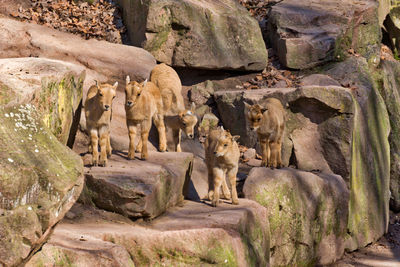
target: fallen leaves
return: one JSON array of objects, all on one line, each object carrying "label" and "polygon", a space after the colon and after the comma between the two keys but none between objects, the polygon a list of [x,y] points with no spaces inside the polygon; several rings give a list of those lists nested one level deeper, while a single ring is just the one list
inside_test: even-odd
[{"label": "fallen leaves", "polygon": [[271,6],[281,1],[277,0],[239,0],[239,3],[247,9],[253,17],[260,21],[265,18],[266,18],[268,13]]},{"label": "fallen leaves", "polygon": [[298,76],[288,70],[280,70],[275,68],[270,62],[267,67],[260,73],[255,76],[254,78],[247,81],[242,84],[243,88],[247,90],[259,89],[265,87],[265,88],[278,87],[282,88],[291,87],[296,87],[300,86],[300,80]]},{"label": "fallen leaves", "polygon": [[86,1],[76,2],[72,0],[58,0],[54,1],[46,0],[32,0],[32,7],[25,9],[19,7],[18,11],[11,14],[12,17],[18,18],[24,21],[29,21],[63,31],[78,34],[87,39],[94,38],[115,43],[121,43],[121,34],[125,33],[126,29],[122,22],[121,12],[113,1],[97,0],[90,4]]}]

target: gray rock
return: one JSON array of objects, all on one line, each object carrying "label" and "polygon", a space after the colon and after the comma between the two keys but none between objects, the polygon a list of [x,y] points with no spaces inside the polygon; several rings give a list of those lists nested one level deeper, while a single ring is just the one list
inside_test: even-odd
[{"label": "gray rock", "polygon": [[273,6],[270,12],[268,21],[267,32],[270,42],[277,52],[280,61],[285,67],[296,69],[303,69],[312,67],[322,63],[338,59],[343,61],[348,49],[354,49],[354,51],[370,59],[379,61],[379,54],[381,37],[379,20],[377,15],[378,5],[377,1],[369,0],[359,2],[350,0],[321,1],[303,0],[305,1],[289,0],[284,0]]},{"label": "gray rock", "polygon": [[87,169],[85,174],[86,180],[86,194],[82,197],[82,201],[87,202],[91,201],[98,207],[107,210],[116,212],[130,218],[154,218],[166,211],[166,209],[177,205],[183,201],[183,191],[184,185],[191,175],[193,156],[187,153],[167,153],[149,152],[149,160],[145,161],[138,160],[130,161],[125,156],[119,155],[113,155],[109,160],[109,166],[105,167],[94,167]]},{"label": "gray rock", "polygon": [[287,168],[279,170],[273,170],[266,168],[253,168],[246,180],[243,190],[245,197],[256,201],[267,208],[271,232],[271,266],[294,266],[301,262],[304,266],[319,264],[325,265],[333,262],[342,257],[347,242],[347,225],[349,206],[349,191],[343,179],[339,175],[315,174]]},{"label": "gray rock", "polygon": [[204,1],[196,1],[186,0],[177,2],[170,0],[161,1],[151,0],[118,0],[124,11],[124,20],[127,26],[129,35],[134,45],[141,46],[151,53],[159,61],[177,67],[186,67],[204,69],[257,70],[265,69],[267,62],[267,51],[257,22],[236,0]]},{"label": "gray rock", "polygon": [[254,148],[250,148],[248,149],[244,152],[243,157],[246,160],[255,159],[256,155],[256,150]]}]

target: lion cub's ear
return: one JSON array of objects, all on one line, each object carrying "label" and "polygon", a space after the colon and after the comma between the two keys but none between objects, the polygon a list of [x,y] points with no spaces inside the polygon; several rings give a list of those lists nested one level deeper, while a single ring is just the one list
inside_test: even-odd
[{"label": "lion cub's ear", "polygon": [[246,102],[244,102],[245,108],[249,110],[250,109],[252,105],[251,105]]},{"label": "lion cub's ear", "polygon": [[116,90],[118,86],[118,82],[119,81],[115,82],[113,86],[114,90]]},{"label": "lion cub's ear", "polygon": [[126,84],[129,84],[130,82],[130,77],[128,74],[126,77]]},{"label": "lion cub's ear", "polygon": [[240,137],[239,135],[236,135],[232,136],[232,141],[234,141],[234,142],[238,140]]}]

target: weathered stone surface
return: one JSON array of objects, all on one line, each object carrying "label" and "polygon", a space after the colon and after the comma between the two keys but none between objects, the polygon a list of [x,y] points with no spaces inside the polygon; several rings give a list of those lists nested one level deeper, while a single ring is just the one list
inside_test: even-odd
[{"label": "weathered stone surface", "polygon": [[275,5],[271,9],[268,24],[268,30],[269,41],[276,50],[280,61],[285,67],[296,69],[303,69],[336,59],[343,60],[349,48],[373,61],[379,61],[379,53],[381,36],[379,20],[377,15],[378,5],[377,1],[372,0],[360,1],[347,0],[321,1],[317,1],[307,0],[303,1],[291,0],[284,0]]},{"label": "weathered stone surface", "polygon": [[85,40],[73,34],[60,32],[41,25],[25,23],[5,18],[0,18],[0,58],[29,57],[42,57],[62,60],[74,63],[83,66],[87,69],[87,75],[88,79],[85,80],[85,89],[93,84],[93,78],[102,81],[120,79],[121,82],[125,80],[125,76],[129,74],[132,80],[137,79],[141,80],[148,77],[156,62],[153,56],[143,49],[135,47],[110,43],[105,41],[89,40]]},{"label": "weathered stone surface", "polygon": [[[206,266],[210,265],[221,266],[269,266],[269,227],[266,209],[257,203],[249,200],[239,199],[239,206],[223,203],[218,208],[214,208],[204,203],[185,201],[183,207],[177,207],[149,223],[136,224],[118,215],[103,211],[90,209],[78,205],[73,208],[73,212],[78,216],[72,220],[66,219],[56,227],[52,238],[42,251],[36,254],[27,266],[36,266],[35,263],[51,262],[61,250],[62,255],[74,255],[68,259],[72,265],[83,261],[87,254],[87,248],[83,247],[87,241],[90,247],[98,248],[113,247],[114,254],[108,254],[109,262],[116,262],[117,260],[125,266],[132,266],[130,261],[123,257],[117,258],[117,252],[124,257],[123,250],[127,250],[135,266]],[[99,249],[95,249],[92,254],[101,255]]]},{"label": "weathered stone surface", "polygon": [[256,201],[267,208],[271,232],[271,266],[313,266],[317,264],[329,264],[340,258],[344,252],[347,235],[347,223],[349,207],[349,191],[343,179],[339,175],[316,174],[286,168],[279,170],[273,170],[266,168],[253,168],[250,172],[243,189],[245,197]]},{"label": "weathered stone surface", "polygon": [[334,86],[306,86],[296,89],[292,88],[276,89],[265,89],[245,91],[220,91],[215,93],[215,98],[224,127],[228,129],[234,134],[240,135],[240,143],[249,147],[256,147],[260,153],[256,134],[248,129],[245,117],[244,102],[262,104],[267,97],[274,97],[280,99],[286,109],[287,120],[283,143],[282,159],[285,166],[290,164],[307,171],[318,170],[328,173],[335,173],[341,175],[347,180],[349,179],[351,162],[350,158],[351,144],[351,135],[353,112],[353,101],[350,91],[345,88]]},{"label": "weathered stone surface", "polygon": [[400,73],[400,62],[382,60],[382,71],[383,85],[380,89],[381,94],[385,102],[390,119],[391,131],[389,138],[390,144],[390,189],[391,193],[390,206],[395,211],[400,211],[400,79],[399,81]]},{"label": "weathered stone surface", "polygon": [[[328,163],[330,171],[343,177],[349,188],[350,192],[348,232],[351,237],[346,245],[350,251],[363,246],[376,240],[387,231],[389,206],[390,153],[388,140],[390,129],[388,114],[380,92],[383,81],[381,70],[367,63],[366,59],[359,57],[352,57],[343,62],[327,65],[320,72],[335,78],[339,83],[351,85],[352,89],[333,86],[322,87],[310,86],[301,87],[297,89],[290,88],[280,89],[264,89],[247,91],[225,92],[216,92],[215,97],[223,124],[234,133],[242,136],[241,142],[249,147],[253,147],[256,141],[255,136],[248,134],[244,114],[243,102],[260,103],[267,97],[275,97],[281,100],[284,105],[288,104],[286,128],[286,132],[289,136],[284,137],[283,148],[283,162],[309,170],[318,170],[329,173],[326,167]],[[319,138],[308,138],[314,134],[319,133]],[[316,124],[318,132],[314,131]],[[318,152],[318,157],[312,157]],[[311,147],[312,154],[308,152]],[[299,153],[301,148],[304,153]]]},{"label": "weathered stone surface", "polygon": [[267,61],[267,51],[257,22],[236,0],[225,0],[215,1],[203,0],[199,1],[187,0],[177,2],[170,0],[157,1],[153,0],[118,0],[124,11],[124,20],[127,26],[130,38],[134,45],[141,46],[151,53],[157,60],[174,66],[207,69],[256,70],[261,70],[265,68]]},{"label": "weathered stone surface", "polygon": [[340,83],[335,80],[331,77],[327,75],[321,74],[311,74],[301,79],[301,85],[304,86],[341,86]]},{"label": "weathered stone surface", "polygon": [[81,192],[83,184],[83,166],[80,157],[59,142],[56,138],[44,124],[34,105],[29,104],[21,105],[10,105],[6,107],[0,106],[0,215],[0,265],[9,266],[19,266],[36,250],[45,242],[51,232],[54,225],[63,218],[65,214],[75,202]]},{"label": "weathered stone surface", "polygon": [[113,155],[109,160],[109,167],[94,167],[86,169],[85,175],[86,181],[85,196],[81,197],[84,202],[92,201],[96,206],[107,210],[116,212],[128,217],[135,218],[154,218],[165,212],[167,208],[173,207],[183,201],[183,189],[185,182],[191,176],[193,156],[187,153],[164,153],[150,152],[149,156],[149,160],[145,161],[138,160],[132,161],[127,160],[126,156],[118,155]]},{"label": "weathered stone surface", "polygon": [[389,218],[389,203],[390,193],[389,189],[390,175],[390,151],[389,142],[390,124],[387,109],[380,93],[382,82],[382,77],[380,71],[367,63],[364,58],[353,57],[343,62],[327,66],[324,72],[343,84],[354,84],[353,96],[354,102],[354,126],[352,131],[351,152],[350,197],[350,206],[348,230],[352,238],[353,244],[349,245],[349,250],[364,246],[380,238],[387,230]]},{"label": "weathered stone surface", "polygon": [[83,82],[85,78],[85,68],[77,65],[56,60],[33,58],[18,58],[16,59],[0,59],[0,82],[1,86],[0,99],[0,105],[12,106],[18,104],[25,104],[32,103],[41,113],[45,124],[62,144],[72,143],[76,132],[81,110],[82,90]]}]

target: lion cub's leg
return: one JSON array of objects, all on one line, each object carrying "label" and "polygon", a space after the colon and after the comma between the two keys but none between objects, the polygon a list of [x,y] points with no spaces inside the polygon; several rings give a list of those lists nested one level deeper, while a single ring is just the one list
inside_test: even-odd
[{"label": "lion cub's leg", "polygon": [[237,205],[239,204],[237,192],[236,185],[236,180],[238,169],[238,167],[237,167],[230,169],[227,173],[227,175],[229,179],[231,185],[232,193],[232,204]]},{"label": "lion cub's leg", "polygon": [[107,162],[107,154],[106,149],[107,151],[108,135],[108,131],[104,129],[101,129],[99,133],[100,133],[100,158],[99,165],[102,166],[106,166]]},{"label": "lion cub's leg", "polygon": [[175,129],[171,130],[173,131],[173,138],[176,152],[181,152],[181,148],[180,144],[181,140],[181,129],[179,128],[180,129]]},{"label": "lion cub's leg", "polygon": [[134,144],[136,134],[137,132],[137,124],[134,123],[130,121],[128,121],[128,125],[129,137],[129,145],[128,158],[133,160],[135,156],[135,142]]},{"label": "lion cub's leg", "polygon": [[223,181],[223,179],[225,179],[223,170],[219,168],[213,168],[213,174],[214,190],[214,194],[212,200],[212,206],[216,207],[219,203],[220,195],[220,188]]},{"label": "lion cub's leg", "polygon": [[167,150],[166,130],[163,116],[159,114],[156,114],[154,117],[154,123],[158,131],[159,137],[159,151],[164,152]]},{"label": "lion cub's leg", "polygon": [[151,120],[143,120],[141,124],[141,138],[142,146],[141,155],[141,159],[145,160],[146,159],[148,158],[148,140],[149,132],[151,128]]},{"label": "lion cub's leg", "polygon": [[110,157],[112,154],[112,149],[110,139],[110,133],[108,130],[107,137],[107,157]]},{"label": "lion cub's leg", "polygon": [[226,179],[224,178],[222,182],[222,191],[225,199],[229,200],[230,198],[231,200],[231,194],[228,186],[227,185]]},{"label": "lion cub's leg", "polygon": [[91,145],[90,145],[92,148],[92,165],[97,167],[99,158],[98,149],[98,131],[94,129],[91,129],[90,131]]},{"label": "lion cub's leg", "polygon": [[207,165],[208,171],[208,187],[209,185],[208,193],[208,197],[210,201],[212,201],[214,193],[213,175],[213,171],[211,167],[210,167],[208,163]]},{"label": "lion cub's leg", "polygon": [[282,168],[283,166],[281,155],[282,146],[282,142],[278,142],[278,146],[277,150],[278,148],[277,154],[278,152],[277,159],[277,168]]},{"label": "lion cub's leg", "polygon": [[268,167],[270,163],[270,150],[268,142],[268,139],[260,135],[259,136],[259,140],[262,151],[262,158],[261,167]]},{"label": "lion cub's leg", "polygon": [[280,145],[278,142],[270,142],[271,151],[270,166],[272,168],[280,168],[279,151],[281,146]]}]

